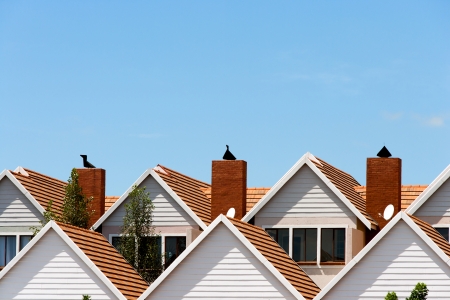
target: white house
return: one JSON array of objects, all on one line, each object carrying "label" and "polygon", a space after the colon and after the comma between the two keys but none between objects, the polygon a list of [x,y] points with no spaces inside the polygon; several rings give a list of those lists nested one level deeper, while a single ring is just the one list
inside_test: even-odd
[{"label": "white house", "polygon": [[89,295],[94,299],[137,299],[146,289],[148,285],[105,238],[99,233],[60,223],[50,221],[0,273],[0,299],[74,299],[78,300],[82,299],[82,295]]},{"label": "white house", "polygon": [[408,215],[404,212],[399,212],[363,250],[351,260],[339,274],[317,295],[314,299],[350,300],[355,299],[383,299],[389,291],[395,291],[400,300],[407,297],[418,282],[424,282],[430,291],[427,299],[448,299],[450,294],[450,245],[432,226],[416,217]]},{"label": "white house", "polygon": [[245,298],[258,299],[312,299],[320,290],[310,278],[280,247],[262,228],[234,219],[220,215],[170,266],[143,294],[139,299],[241,299]]}]

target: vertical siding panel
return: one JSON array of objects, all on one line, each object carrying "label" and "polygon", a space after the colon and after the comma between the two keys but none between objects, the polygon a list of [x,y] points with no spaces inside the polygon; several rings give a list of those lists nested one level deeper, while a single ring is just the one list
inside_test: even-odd
[{"label": "vertical siding panel", "polygon": [[450,180],[445,181],[435,192],[414,214],[416,216],[443,216],[450,217]]},{"label": "vertical siding panel", "polygon": [[[197,225],[196,223],[166,191],[159,185],[153,177],[149,176],[138,186],[141,187],[146,187],[146,191],[150,192],[150,196],[155,206],[153,214],[153,226],[182,226]],[[103,226],[122,226],[125,213],[125,203],[127,203],[128,199],[125,200],[108,218],[103,224]]]},{"label": "vertical siding panel", "polygon": [[33,247],[0,281],[0,300],[7,299],[73,299],[80,300],[83,294],[87,294],[91,295],[93,299],[117,299],[113,294],[106,286],[94,273],[58,235],[52,228]]},{"label": "vertical siding panel", "polygon": [[428,299],[448,299],[450,294],[450,268],[402,219],[386,235],[374,248],[341,279],[323,299],[330,299],[337,300],[344,299],[348,300],[353,299],[384,299],[388,291],[395,291],[400,300],[407,297],[418,281],[425,282],[430,290]]},{"label": "vertical siding panel", "polygon": [[5,176],[0,182],[0,226],[24,226],[26,227],[39,225],[39,220],[43,218],[41,213],[36,208],[14,184],[10,179]]},{"label": "vertical siding panel", "polygon": [[241,299],[245,298],[258,299],[296,299],[279,281],[229,230],[225,225],[220,224],[194,249],[146,299]]}]

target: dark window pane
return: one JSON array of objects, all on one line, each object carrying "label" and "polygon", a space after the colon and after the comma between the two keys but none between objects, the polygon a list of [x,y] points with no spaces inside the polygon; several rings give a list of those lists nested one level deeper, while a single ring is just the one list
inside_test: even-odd
[{"label": "dark window pane", "polygon": [[317,229],[305,229],[306,235],[306,240],[305,261],[317,261]]},{"label": "dark window pane", "polygon": [[33,236],[20,236],[20,250],[21,250],[31,241],[32,237]]},{"label": "dark window pane", "polygon": [[5,256],[6,264],[7,264],[15,257],[16,253],[16,236],[7,236],[6,239],[6,258]]},{"label": "dark window pane", "polygon": [[334,261],[345,261],[345,229],[334,229]]},{"label": "dark window pane", "polygon": [[113,238],[112,236],[111,242],[112,240],[112,245],[117,249],[118,249],[120,245],[120,241],[121,237],[119,236],[114,236]]},{"label": "dark window pane", "polygon": [[165,245],[166,265],[166,269],[186,248],[186,237],[182,236],[184,237],[166,237],[165,240]]},{"label": "dark window pane", "polygon": [[266,231],[276,242],[277,240],[277,229],[266,229]]},{"label": "dark window pane", "polygon": [[0,236],[0,267],[2,267],[6,265],[6,236]]},{"label": "dark window pane", "polygon": [[293,260],[297,262],[300,261],[305,261],[305,243],[306,245],[305,229],[293,229]]},{"label": "dark window pane", "polygon": [[321,262],[324,262],[333,261],[333,229],[322,229],[321,232]]},{"label": "dark window pane", "polygon": [[280,246],[284,249],[286,253],[289,253],[289,229],[278,229],[278,242]]},{"label": "dark window pane", "polygon": [[447,228],[435,228],[448,242],[449,240],[449,228],[445,227]]}]

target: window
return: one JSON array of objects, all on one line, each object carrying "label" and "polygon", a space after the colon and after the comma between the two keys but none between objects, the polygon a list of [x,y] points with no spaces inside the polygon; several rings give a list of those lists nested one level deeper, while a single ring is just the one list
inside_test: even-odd
[{"label": "window", "polygon": [[0,267],[6,266],[15,256],[16,254],[16,243],[17,239],[16,235],[11,235],[9,236],[0,236]]},{"label": "window", "polygon": [[[117,250],[119,246],[120,246],[121,236],[112,236],[111,239],[111,243]],[[156,238],[157,246],[158,244],[159,253],[161,253],[161,237],[159,236],[154,238]]]},{"label": "window", "polygon": [[293,231],[293,250],[292,257],[294,261],[299,262],[317,262],[317,228],[294,228]]},{"label": "window", "polygon": [[31,241],[32,237],[31,235],[21,235],[20,238],[20,247],[19,249],[21,250]]},{"label": "window", "polygon": [[165,248],[166,260],[165,267],[167,268],[186,248],[186,237],[184,236],[166,236],[165,239]]},{"label": "window", "polygon": [[289,229],[285,228],[287,229],[266,229],[266,231],[280,246],[284,249],[286,253],[289,253]]},{"label": "window", "polygon": [[447,227],[439,227],[435,228],[448,242],[449,240],[449,228]]},{"label": "window", "polygon": [[345,262],[345,229],[338,229],[322,228],[321,231],[321,262]]}]

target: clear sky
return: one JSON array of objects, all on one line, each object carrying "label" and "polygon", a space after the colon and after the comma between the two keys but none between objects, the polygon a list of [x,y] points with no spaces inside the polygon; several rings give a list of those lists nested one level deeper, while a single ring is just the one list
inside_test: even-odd
[{"label": "clear sky", "polygon": [[248,186],[272,186],[307,151],[354,176],[361,184],[365,183],[366,157],[374,157],[385,144],[394,157],[403,158],[403,184],[429,184],[450,162],[450,1],[407,1],[0,1],[0,169],[15,169],[18,165],[67,181],[72,167],[82,167],[81,154],[87,154],[89,162],[107,170],[107,195],[121,195],[148,168],[160,164],[210,183],[211,161],[222,158],[227,143],[236,158],[248,161]]}]

